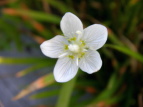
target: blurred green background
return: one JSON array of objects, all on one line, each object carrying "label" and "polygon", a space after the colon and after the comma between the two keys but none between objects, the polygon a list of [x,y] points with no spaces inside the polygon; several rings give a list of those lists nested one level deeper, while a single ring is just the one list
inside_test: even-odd
[{"label": "blurred green background", "polygon": [[[54,96],[57,96],[57,100],[55,100],[53,104],[45,104],[34,106],[37,107],[143,107],[143,11],[143,0],[0,0],[0,51],[11,50],[11,43],[14,43],[18,50],[22,52],[25,50],[23,50],[28,44],[31,48],[36,46],[40,52],[39,46],[42,42],[53,37],[58,34],[62,34],[60,27],[60,21],[63,15],[67,12],[71,12],[79,17],[82,21],[85,27],[86,27],[92,24],[99,23],[105,25],[108,29],[108,40],[105,46],[99,50],[101,57],[103,61],[103,65],[100,71],[91,75],[81,72],[72,80],[66,83],[56,83],[53,77],[52,71],[41,77],[31,83],[27,83],[27,87],[22,90],[14,96],[12,100],[18,100],[29,94],[34,91],[39,90],[46,87],[59,87],[52,90],[44,91],[35,93],[30,96],[31,99],[42,99]],[[14,65],[21,64],[29,64],[31,66],[15,74],[16,77],[20,77],[34,73],[34,71],[44,68],[54,67],[56,60],[48,58],[43,56],[44,57],[21,57],[8,57],[0,56],[0,64]],[[29,44],[22,42],[22,36],[23,34],[25,39],[31,37],[37,43],[33,44]],[[88,94],[88,97],[84,97],[84,96]]]}]

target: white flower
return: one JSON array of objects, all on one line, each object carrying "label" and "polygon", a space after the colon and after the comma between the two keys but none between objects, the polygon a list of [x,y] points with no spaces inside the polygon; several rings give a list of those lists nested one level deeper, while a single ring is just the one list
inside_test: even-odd
[{"label": "white flower", "polygon": [[52,58],[59,58],[55,66],[54,71],[54,76],[56,81],[59,82],[66,82],[70,80],[77,74],[78,68],[79,68],[85,72],[89,73],[90,74],[97,71],[101,68],[102,64],[102,59],[101,61],[100,55],[96,50],[102,47],[105,43],[107,39],[107,28],[102,25],[98,24],[94,24],[84,29],[83,30],[83,26],[79,18],[73,14],[69,12],[63,16],[63,17],[61,21],[60,26],[63,32],[64,36],[58,35],[53,38],[42,43],[40,47],[44,55],[45,55]]}]

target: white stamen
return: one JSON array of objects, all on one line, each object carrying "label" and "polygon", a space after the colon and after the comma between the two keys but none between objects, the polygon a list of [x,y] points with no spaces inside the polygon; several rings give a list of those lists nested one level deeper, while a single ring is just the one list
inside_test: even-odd
[{"label": "white stamen", "polygon": [[87,52],[88,50],[87,49],[83,49],[83,52]]},{"label": "white stamen", "polygon": [[82,32],[80,31],[76,31],[77,36],[77,40],[79,40],[81,38],[82,34]]},{"label": "white stamen", "polygon": [[83,33],[80,31],[76,31],[77,34],[80,35]]},{"label": "white stamen", "polygon": [[75,53],[79,52],[79,46],[75,44],[70,44],[68,47],[70,51],[75,52]]},{"label": "white stamen", "polygon": [[78,58],[77,56],[76,61],[77,67],[78,65]]},{"label": "white stamen", "polygon": [[66,56],[68,53],[67,52],[62,54],[57,58],[62,58]]}]

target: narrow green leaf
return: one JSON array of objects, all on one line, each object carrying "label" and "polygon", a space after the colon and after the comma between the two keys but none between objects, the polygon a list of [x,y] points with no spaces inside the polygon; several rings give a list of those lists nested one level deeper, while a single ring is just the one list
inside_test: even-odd
[{"label": "narrow green leaf", "polygon": [[107,89],[112,89],[115,85],[117,83],[116,79],[117,81],[117,72],[114,72],[110,78],[107,86]]},{"label": "narrow green leaf", "polygon": [[0,57],[0,64],[32,64],[42,62],[40,63],[45,63],[49,61],[50,62],[51,61],[55,61],[53,59],[41,58],[30,58],[32,57],[28,58],[18,58],[4,57]]},{"label": "narrow green leaf", "polygon": [[129,49],[129,48],[121,46],[114,45],[106,44],[105,47],[107,47],[112,48],[121,52],[134,58],[139,61],[143,63],[143,55],[141,55],[141,54]]},{"label": "narrow green leaf", "polygon": [[106,104],[110,105],[115,104],[121,100],[124,96],[124,94],[119,94],[121,95],[117,95],[113,97],[106,100]]},{"label": "narrow green leaf", "polygon": [[74,8],[72,8],[60,1],[48,0],[46,0],[47,2],[55,8],[59,10],[63,13],[68,12],[76,12],[72,9]]},{"label": "narrow green leaf", "polygon": [[57,95],[59,92],[59,90],[50,90],[42,92],[32,95],[30,98],[33,99],[38,99],[50,97]]},{"label": "narrow green leaf", "polygon": [[123,43],[115,36],[116,35],[112,33],[109,35],[109,39],[112,43],[123,46]]},{"label": "narrow green leaf", "polygon": [[50,73],[48,74],[43,76],[39,78],[30,84],[24,89],[18,93],[15,97],[11,98],[14,100],[17,100],[24,97],[25,96],[32,92],[40,89],[50,85],[54,83],[55,81],[53,74],[54,73]]},{"label": "narrow green leaf", "polygon": [[124,79],[124,74],[123,77],[119,78],[117,76],[117,72],[114,72],[111,77],[108,83],[107,88],[100,93],[88,106],[90,107],[95,106],[98,102],[103,101],[105,101],[111,98],[109,97],[113,97],[112,96],[118,89],[121,85]]},{"label": "narrow green leaf", "polygon": [[41,68],[47,67],[51,66],[55,64],[55,61],[51,61],[49,62],[45,61],[48,63],[43,63],[37,64],[23,70],[18,72],[16,75],[18,77],[24,76],[32,72]]},{"label": "narrow green leaf", "polygon": [[52,14],[41,12],[30,10],[25,11],[27,10],[20,10],[18,9],[16,10],[20,15],[29,16],[37,20],[41,21],[45,21],[57,24],[59,24],[60,20],[60,17]]}]

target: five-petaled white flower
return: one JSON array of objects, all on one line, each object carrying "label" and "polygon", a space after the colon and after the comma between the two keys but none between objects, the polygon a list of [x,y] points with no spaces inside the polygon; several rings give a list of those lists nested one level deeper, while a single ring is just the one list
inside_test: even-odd
[{"label": "five-petaled white flower", "polygon": [[58,35],[53,38],[42,43],[40,47],[44,55],[45,55],[52,58],[59,58],[55,66],[54,71],[54,76],[56,81],[59,82],[66,82],[70,80],[77,74],[78,68],[82,69],[81,70],[86,72],[90,74],[97,71],[101,68],[102,64],[102,61],[99,54],[96,50],[102,47],[105,43],[107,39],[107,28],[102,25],[98,24],[94,24],[84,29],[83,30],[83,26],[79,18],[73,14],[69,12],[63,16],[63,17],[60,24],[61,29],[63,32],[64,36]]}]

